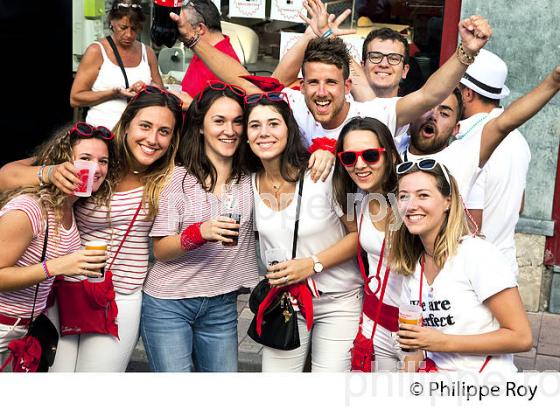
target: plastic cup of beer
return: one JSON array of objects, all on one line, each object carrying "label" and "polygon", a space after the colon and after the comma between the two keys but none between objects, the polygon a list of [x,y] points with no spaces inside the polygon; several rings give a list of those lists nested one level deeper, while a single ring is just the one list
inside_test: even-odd
[{"label": "plastic cup of beer", "polygon": [[288,261],[286,249],[282,248],[272,248],[266,250],[265,253],[266,265],[268,266],[272,266],[282,262]]},{"label": "plastic cup of beer", "polygon": [[[107,242],[106,242],[102,240],[92,240],[85,243],[85,249],[88,250],[100,250],[107,251]],[[104,268],[102,268],[101,271],[101,276],[99,277],[88,277],[88,281],[93,283],[98,282],[103,282],[105,278],[104,277]]]},{"label": "plastic cup of beer", "polygon": [[[222,213],[221,217],[222,216],[229,218],[234,220],[236,224],[240,224],[241,219],[241,215],[238,213],[234,212],[230,212],[228,213]],[[238,236],[234,236],[224,235],[232,239],[232,242],[222,242],[223,246],[237,246],[238,244]],[[231,229],[239,232],[239,228],[235,228],[237,229]]]},{"label": "plastic cup of beer", "polygon": [[92,192],[94,176],[97,169],[97,165],[95,162],[82,160],[77,160],[73,162],[73,163],[78,172],[79,180],[78,186],[74,191],[74,195],[80,197],[87,197],[91,196]]},{"label": "plastic cup of beer", "polygon": [[[422,308],[417,305],[403,304],[399,306],[399,315],[398,319],[400,324],[416,325],[421,326],[423,317],[422,314]],[[402,351],[407,352],[415,352],[415,349],[409,349],[401,348]]]}]

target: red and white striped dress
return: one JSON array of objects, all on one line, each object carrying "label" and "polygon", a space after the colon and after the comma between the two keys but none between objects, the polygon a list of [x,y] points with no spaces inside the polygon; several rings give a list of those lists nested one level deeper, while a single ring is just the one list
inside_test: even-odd
[{"label": "red and white striped dress", "polygon": [[[75,208],[76,218],[81,237],[83,243],[92,240],[105,240],[108,244],[107,266],[113,261],[115,253],[119,247],[122,240],[142,199],[143,186],[129,191],[113,193],[109,207],[97,205],[90,199],[78,204]],[[141,289],[147,273],[149,254],[149,234],[154,220],[146,220],[148,213],[148,207],[144,204],[127,238],[111,268],[115,291],[122,294],[131,294]],[[80,277],[81,281],[86,278]]]},{"label": "red and white striped dress", "polygon": [[[44,244],[45,223],[42,208],[37,197],[33,195],[21,195],[9,201],[0,211],[0,217],[8,212],[17,210],[25,213],[31,222],[33,233],[33,238],[31,243],[15,265],[21,267],[34,265],[40,262]],[[54,212],[48,212],[48,237],[46,255],[46,260],[52,259],[66,255],[80,249],[80,236],[74,218],[72,218],[72,226],[67,230],[61,225],[56,225]],[[27,288],[15,291],[5,292],[0,292],[0,314],[13,317],[30,318],[32,309],[36,286],[34,285]],[[41,314],[46,307],[47,297],[51,289],[54,278],[51,278],[40,283],[37,298],[34,316]]]}]

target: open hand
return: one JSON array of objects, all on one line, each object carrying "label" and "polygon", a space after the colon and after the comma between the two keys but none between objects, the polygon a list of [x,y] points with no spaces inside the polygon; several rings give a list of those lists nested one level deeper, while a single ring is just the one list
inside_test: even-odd
[{"label": "open hand", "polygon": [[326,6],[319,0],[305,0],[302,5],[306,10],[309,17],[305,16],[301,13],[298,14],[302,20],[309,25],[309,26],[318,37],[321,37],[326,31],[330,29],[334,36],[339,36],[356,33],[356,30],[350,29],[340,29],[339,26],[351,13],[350,9],[346,10],[337,17],[333,14],[329,14],[326,9]]},{"label": "open hand", "polygon": [[169,15],[171,19],[176,23],[180,36],[180,40],[184,42],[190,40],[195,37],[197,33],[195,29],[187,19],[186,15],[183,11],[178,15],[172,12]]}]

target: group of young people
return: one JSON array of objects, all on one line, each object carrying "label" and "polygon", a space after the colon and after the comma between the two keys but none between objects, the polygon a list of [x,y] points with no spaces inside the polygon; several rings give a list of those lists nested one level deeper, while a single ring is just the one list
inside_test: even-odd
[{"label": "group of young people", "polygon": [[[45,143],[35,157],[7,165],[0,171],[1,209],[0,226],[0,355],[5,359],[9,342],[23,335],[30,320],[36,284],[40,284],[35,313],[45,311],[57,323],[57,301],[47,309],[47,297],[52,286],[99,276],[99,269],[108,264],[113,275],[107,298],[114,305],[116,333],[63,335],[52,371],[124,371],[140,332],[152,371],[237,371],[237,293],[257,285],[258,278],[255,230],[262,259],[270,249],[285,249],[286,261],[265,267],[269,285],[287,290],[297,310],[301,346],[293,351],[263,348],[263,371],[302,371],[311,346],[311,371],[350,371],[353,352],[360,346],[371,344],[376,370],[425,369],[428,361],[440,370],[515,372],[511,353],[530,350],[532,337],[512,269],[496,247],[479,237],[460,197],[469,191],[477,171],[509,133],[532,116],[560,90],[560,66],[537,87],[490,121],[465,154],[474,162],[457,172],[434,158],[402,159],[396,145],[411,122],[454,96],[453,91],[492,32],[484,18],[474,16],[458,24],[462,42],[457,51],[420,90],[401,98],[380,98],[360,103],[349,97],[351,60],[342,40],[336,37],[341,19],[330,19],[321,1],[306,1],[310,30],[278,66],[274,87],[264,91],[245,79],[245,68],[197,37],[185,14],[173,15],[182,38],[218,78],[186,104],[174,94],[154,86],[145,86],[131,99],[113,131],[79,122]],[[364,44],[366,86],[377,83],[380,90],[399,75],[390,69],[405,64],[404,55],[382,49],[388,45],[402,46],[394,39],[372,39]],[[78,179],[72,161],[79,158],[97,163],[93,197],[76,201],[72,193]],[[403,304],[419,305],[423,311],[423,325],[398,325],[398,308]],[[81,242],[96,239],[109,242],[108,252],[81,250]],[[302,67],[301,92],[283,88],[280,83],[289,83]],[[235,201],[240,219],[224,216],[223,209]],[[295,258],[291,258],[296,220],[298,225]],[[47,258],[39,260],[48,229]],[[156,262],[148,268],[150,239]],[[460,116],[457,107],[450,114]]]}]

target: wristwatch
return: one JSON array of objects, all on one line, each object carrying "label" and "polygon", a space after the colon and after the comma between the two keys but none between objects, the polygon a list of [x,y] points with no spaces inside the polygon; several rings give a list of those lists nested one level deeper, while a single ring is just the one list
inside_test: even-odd
[{"label": "wristwatch", "polygon": [[313,269],[314,273],[320,273],[322,272],[324,268],[322,264],[319,260],[316,255],[312,255],[311,257],[313,261]]}]

